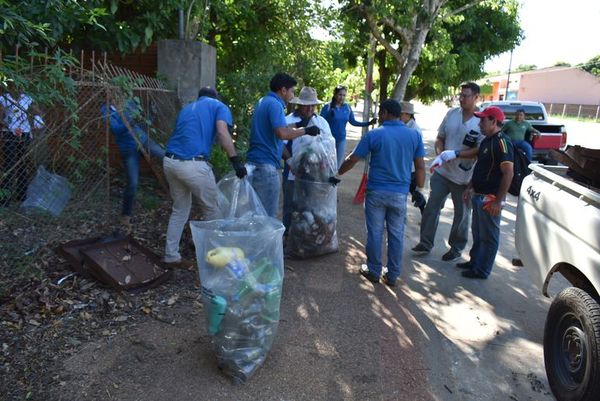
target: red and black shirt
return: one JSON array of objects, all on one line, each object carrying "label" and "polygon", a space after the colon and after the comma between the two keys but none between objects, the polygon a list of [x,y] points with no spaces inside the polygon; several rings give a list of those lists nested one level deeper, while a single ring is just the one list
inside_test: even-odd
[{"label": "red and black shirt", "polygon": [[475,193],[484,194],[497,194],[502,177],[502,173],[500,166],[504,163],[513,163],[514,151],[512,143],[505,134],[500,132],[490,137],[486,137],[480,144],[477,162],[474,168],[472,179],[473,188]]}]

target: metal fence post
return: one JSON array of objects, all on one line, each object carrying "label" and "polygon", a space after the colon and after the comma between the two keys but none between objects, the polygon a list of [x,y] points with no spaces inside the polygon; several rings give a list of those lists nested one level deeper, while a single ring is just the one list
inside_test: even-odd
[{"label": "metal fence post", "polygon": [[562,117],[564,117],[566,111],[566,107],[567,105],[565,102],[563,105]]},{"label": "metal fence post", "polygon": [[551,115],[552,113],[553,107],[553,103],[550,103],[550,108],[548,113]]},{"label": "metal fence post", "polygon": [[578,109],[578,113],[577,118],[578,119],[580,118],[581,110],[582,105],[580,104]]},{"label": "metal fence post", "polygon": [[598,118],[600,110],[600,104],[599,106],[598,104],[596,113],[595,117],[595,121],[598,121]]}]

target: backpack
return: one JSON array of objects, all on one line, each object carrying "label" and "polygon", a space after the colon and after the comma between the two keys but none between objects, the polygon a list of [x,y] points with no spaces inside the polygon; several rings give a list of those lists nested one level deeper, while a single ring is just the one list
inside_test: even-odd
[{"label": "backpack", "polygon": [[514,173],[508,192],[515,196],[519,195],[523,179],[528,175],[529,175],[531,171],[528,167],[530,163],[525,153],[520,148],[513,147],[514,151],[514,155],[513,168]]}]

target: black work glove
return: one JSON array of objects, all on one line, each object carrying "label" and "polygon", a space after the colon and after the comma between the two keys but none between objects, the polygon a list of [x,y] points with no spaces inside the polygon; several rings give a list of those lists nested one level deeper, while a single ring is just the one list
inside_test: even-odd
[{"label": "black work glove", "polygon": [[342,181],[334,176],[332,176],[328,178],[328,182],[334,186],[336,186]]},{"label": "black work glove", "polygon": [[301,128],[306,127],[310,119],[301,119],[300,121],[296,123],[296,128]]},{"label": "black work glove", "polygon": [[377,122],[377,118],[374,118],[369,121],[369,125],[375,125]]},{"label": "black work glove", "polygon": [[320,131],[319,127],[315,126],[311,126],[304,129],[306,134],[311,136],[315,136],[320,134]]},{"label": "black work glove", "polygon": [[229,158],[229,159],[235,171],[236,175],[239,179],[243,179],[247,174],[247,171],[239,156],[233,156]]},{"label": "black work glove", "polygon": [[420,192],[418,190],[414,190],[416,191],[413,191],[411,200],[414,206],[420,209],[422,215],[426,204],[426,199],[424,195]]}]

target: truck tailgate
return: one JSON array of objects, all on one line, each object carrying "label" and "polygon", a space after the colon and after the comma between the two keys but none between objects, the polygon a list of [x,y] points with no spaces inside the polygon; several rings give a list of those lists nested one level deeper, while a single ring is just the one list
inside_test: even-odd
[{"label": "truck tailgate", "polygon": [[566,131],[564,125],[548,124],[532,124],[533,128],[539,131],[542,135],[532,138],[532,145],[534,149],[562,149],[566,144]]}]

